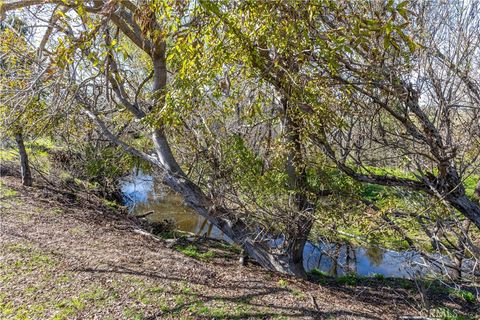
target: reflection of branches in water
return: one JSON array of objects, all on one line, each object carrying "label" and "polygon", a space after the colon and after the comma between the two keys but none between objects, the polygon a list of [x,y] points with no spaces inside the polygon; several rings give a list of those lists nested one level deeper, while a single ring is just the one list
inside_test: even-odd
[{"label": "reflection of branches in water", "polygon": [[[319,239],[320,246],[310,242],[313,248],[312,252],[308,258],[308,262],[311,257],[315,257],[317,252],[319,252],[317,265],[317,269],[321,270],[321,264],[323,256],[328,257],[332,262],[331,270],[328,272],[333,275],[338,275],[338,270],[347,271],[347,269],[344,264],[340,260],[340,254],[342,246],[350,246],[347,244],[334,244],[325,242],[323,239]],[[329,249],[324,250],[321,246],[322,245]],[[333,255],[331,252],[333,248],[335,252]],[[355,263],[356,266],[356,255],[354,255]],[[348,268],[348,262],[347,265]]]},{"label": "reflection of branches in water", "polygon": [[[322,239],[319,239],[320,246],[310,243],[314,250],[306,257],[307,265],[310,269],[314,263],[317,269],[321,269],[322,263],[326,263],[325,256],[330,263],[328,272],[333,275],[338,275],[342,273],[357,272],[358,264],[358,253],[354,247],[346,243],[329,243]],[[434,275],[448,276],[448,271],[446,266],[450,266],[446,257],[439,254],[428,256],[428,260],[421,252],[411,251],[398,252],[396,253],[392,251],[392,257],[388,258],[387,265],[393,261],[396,267],[409,278],[413,279],[426,276],[427,274],[431,276]],[[365,256],[372,265],[377,266],[381,266],[385,259],[384,252],[385,249],[377,245],[362,247],[366,252],[360,254]]]},{"label": "reflection of branches in water", "polygon": [[[480,257],[480,248],[472,242],[470,235],[470,222],[460,220],[457,216],[453,209],[447,207],[448,213],[447,218],[439,212],[428,207],[420,212],[403,212],[396,210],[383,211],[374,204],[368,201],[363,201],[371,210],[381,213],[381,218],[384,222],[384,225],[380,224],[378,229],[385,227],[391,229],[401,237],[408,245],[411,251],[417,253],[423,261],[414,260],[412,264],[416,264],[420,268],[428,270],[431,275],[441,278],[445,277],[453,281],[468,277],[472,277],[477,269],[478,261],[478,257]],[[412,219],[418,223],[420,228],[430,241],[432,247],[437,253],[429,253],[419,245],[420,239],[413,238],[398,221],[403,219],[408,223]],[[468,273],[468,264],[472,265],[472,269]],[[426,207],[419,203],[417,207]]]},{"label": "reflection of branches in water", "polygon": [[365,251],[365,254],[369,259],[375,266],[379,266],[383,261],[384,255],[384,249],[378,246],[368,246]]},{"label": "reflection of branches in water", "polygon": [[[424,232],[430,239],[432,248],[437,252],[433,254],[427,253],[422,250],[417,250],[421,255],[424,261],[418,264],[428,269],[432,272],[432,275],[438,274],[439,277],[445,277],[451,281],[470,278],[474,276],[478,264],[479,250],[478,246],[473,243],[470,236],[470,227],[471,223],[468,221],[460,221],[453,212],[446,219],[434,214],[430,216],[417,215],[416,218],[421,227]],[[391,220],[388,223],[393,224]]]},{"label": "reflection of branches in water", "polygon": [[[332,258],[332,264],[330,273],[334,275],[338,275],[338,267],[341,263],[339,261],[339,257],[341,246],[336,244],[335,247],[335,251],[334,258]],[[344,271],[345,269],[343,265],[342,264],[341,267]]]},{"label": "reflection of branches in water", "polygon": [[[129,200],[129,211],[135,213],[142,213],[141,210],[151,210],[156,213],[149,220],[161,222],[166,219],[173,219],[178,228],[184,231],[194,233],[201,235],[205,230],[205,236],[218,238],[229,241],[224,234],[207,220],[188,208],[177,193],[170,191],[162,182],[161,177],[154,174],[145,174],[141,171],[135,169],[132,174],[122,180],[124,197]],[[135,194],[143,195],[136,198]]]},{"label": "reflection of branches in water", "polygon": [[[200,227],[198,231],[197,235],[201,235],[201,234],[207,223],[207,221],[208,220],[204,219],[201,226]],[[210,235],[208,234],[207,234],[208,236]]]},{"label": "reflection of branches in water", "polygon": [[[141,202],[157,201],[164,198],[165,194],[165,191],[162,187],[157,193],[157,188],[161,187],[161,183],[156,183],[157,178],[153,175],[144,174],[142,171],[137,168],[135,168],[133,173],[126,178],[122,180],[123,188],[131,188],[134,190],[131,192],[126,192],[123,189],[123,195],[133,202],[132,203],[131,210],[134,210],[138,203]],[[130,195],[136,192],[145,195],[145,200],[139,201]]]},{"label": "reflection of branches in water", "polygon": [[443,252],[443,256],[436,257],[432,262],[440,268],[441,272],[454,280],[462,278],[462,274],[464,270],[464,264],[468,264],[470,260],[466,258],[469,254],[474,257],[479,256],[474,252],[478,252],[478,248],[474,245],[469,236],[471,221],[460,221],[452,214],[453,218],[445,219],[437,217],[432,218],[419,215],[418,220],[422,228],[431,240],[432,247],[439,252]]},{"label": "reflection of branches in water", "polygon": [[207,227],[207,229],[203,235],[209,237],[211,237],[213,228],[213,224],[209,223],[210,222],[206,219],[204,219],[201,226],[198,231],[197,234],[197,235],[201,236],[202,235],[202,231]]},{"label": "reflection of branches in water", "polygon": [[[478,259],[472,259],[465,261],[465,256],[478,257],[475,253],[478,249],[468,235],[470,227],[462,221],[455,220],[449,216],[450,221],[431,214],[425,215],[393,211],[383,212],[384,226],[397,232],[401,232],[400,227],[397,228],[398,219],[414,217],[422,230],[431,239],[433,248],[439,251],[443,251],[445,255],[426,253],[419,245],[418,239],[410,238],[405,232],[399,233],[410,245],[412,255],[408,257],[408,251],[400,253],[402,260],[403,271],[413,278],[425,275],[425,270],[431,275],[438,274],[454,280],[459,279],[465,275],[473,275],[474,271],[478,269]],[[341,272],[357,272],[357,251],[348,244],[332,244],[320,239],[320,245],[309,242],[313,249],[309,254],[304,257],[305,264],[310,268],[316,264],[319,270],[323,261],[327,257],[332,263],[330,272],[334,274]],[[161,186],[152,175],[145,175],[137,170],[136,176],[132,174],[126,182],[132,185],[134,189],[156,193],[156,188]],[[384,248],[370,242],[365,238],[347,234],[343,232],[338,232],[345,236],[349,236],[365,244],[365,254],[375,266],[380,266],[383,260]],[[205,232],[205,236],[211,236],[214,228],[207,220],[203,220],[196,231],[200,235]],[[132,201],[134,210],[139,204],[129,193],[124,193],[125,197]],[[372,204],[368,204],[371,209],[378,209]],[[344,248],[346,254],[343,260]],[[395,215],[391,219],[389,215]]]},{"label": "reflection of branches in water", "polygon": [[127,207],[129,207],[129,211],[130,213],[134,211],[136,207],[136,201],[127,193],[122,193],[123,197],[127,198],[128,201],[125,202],[132,204]]},{"label": "reflection of branches in water", "polygon": [[[308,243],[314,247],[310,254],[306,258],[304,255],[304,262],[306,259],[306,264],[308,268],[311,265],[310,260],[312,257],[315,258],[317,257],[316,254],[315,255],[317,247],[312,243]],[[320,270],[320,263],[322,259],[323,253],[320,249],[319,253],[320,252],[318,256],[318,263],[316,268],[319,270]]]},{"label": "reflection of branches in water", "polygon": [[[347,245],[346,250],[347,250],[346,259],[347,259],[346,264],[348,268],[348,272],[352,272],[356,273],[357,271],[357,257],[355,248],[352,247]],[[382,253],[382,257],[383,259],[383,255]],[[350,254],[351,252],[352,256]]]}]

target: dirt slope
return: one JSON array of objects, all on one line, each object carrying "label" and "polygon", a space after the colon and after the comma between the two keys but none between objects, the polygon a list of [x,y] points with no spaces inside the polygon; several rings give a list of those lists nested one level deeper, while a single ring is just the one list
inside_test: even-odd
[{"label": "dirt slope", "polygon": [[228,251],[216,250],[214,255],[200,255],[201,260],[194,259],[166,246],[166,242],[137,232],[131,221],[113,213],[87,197],[71,197],[39,187],[22,188],[17,178],[0,176],[0,319],[10,319],[229,319],[233,318],[288,319],[396,319],[400,316],[419,314],[419,298],[410,291],[378,285],[351,286],[334,284],[321,285],[317,283],[302,281],[265,271],[253,265],[242,267],[238,265],[235,255]]}]

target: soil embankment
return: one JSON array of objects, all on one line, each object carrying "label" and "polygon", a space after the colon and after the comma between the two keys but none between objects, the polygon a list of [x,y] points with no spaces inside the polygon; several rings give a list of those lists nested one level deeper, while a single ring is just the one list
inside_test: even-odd
[{"label": "soil embankment", "polygon": [[[117,214],[89,196],[71,196],[40,187],[23,188],[16,177],[5,176],[0,178],[0,318],[33,319],[200,319],[246,319],[250,318],[271,319],[397,319],[401,316],[420,314],[421,300],[415,291],[383,284],[379,281],[360,283],[355,286],[328,282],[322,284],[300,280],[265,271],[254,265],[243,267],[238,264],[238,256],[225,246],[198,249],[190,244],[180,252],[169,247],[167,241],[137,232],[137,226],[123,215]],[[438,307],[460,308],[458,304],[448,299],[436,302]]]}]

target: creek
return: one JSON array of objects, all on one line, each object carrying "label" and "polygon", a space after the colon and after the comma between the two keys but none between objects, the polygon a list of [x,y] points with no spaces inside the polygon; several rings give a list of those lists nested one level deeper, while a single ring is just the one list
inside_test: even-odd
[{"label": "creek", "polygon": [[[340,276],[349,273],[354,273],[361,276],[372,276],[378,274],[388,277],[411,278],[424,277],[434,272],[446,275],[446,271],[439,267],[435,267],[425,261],[419,253],[410,251],[394,251],[375,246],[355,246],[339,243],[330,243],[321,241],[315,242],[310,241],[304,247],[304,266],[307,271],[317,269],[332,276]],[[231,243],[232,241],[217,228],[204,218],[183,204],[182,198],[178,195],[171,192],[152,176],[141,172],[137,172],[121,180],[121,189],[123,196],[124,204],[129,207],[131,214],[138,215],[153,211],[147,218],[152,221],[161,222],[165,220],[173,220],[179,230],[218,239]]]}]

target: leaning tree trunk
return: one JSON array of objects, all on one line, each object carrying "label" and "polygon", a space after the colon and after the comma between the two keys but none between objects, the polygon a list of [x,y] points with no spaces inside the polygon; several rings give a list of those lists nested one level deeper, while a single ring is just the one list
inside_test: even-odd
[{"label": "leaning tree trunk", "polygon": [[452,164],[442,171],[445,173],[437,178],[436,184],[439,188],[439,192],[437,196],[443,197],[445,201],[460,212],[464,216],[476,225],[477,228],[480,229],[480,207],[478,200],[470,199],[466,194],[463,182],[454,165]]},{"label": "leaning tree trunk", "polygon": [[234,214],[226,209],[213,206],[210,200],[204,194],[199,187],[182,174],[171,173],[163,171],[163,182],[175,191],[182,195],[186,204],[219,229],[228,237],[243,247],[248,256],[257,262],[263,267],[270,270],[297,276],[305,276],[305,272],[302,264],[302,254],[306,239],[305,237],[300,237],[287,243],[283,250],[272,251],[268,243],[268,239],[262,239],[254,229],[246,224],[242,220],[235,218]]},{"label": "leaning tree trunk", "polygon": [[471,221],[480,229],[480,208],[479,203],[475,201],[470,199],[464,194],[459,196],[453,195],[448,195],[446,198],[447,202],[449,203],[462,214],[466,217]]},{"label": "leaning tree trunk", "polygon": [[32,178],[28,157],[24,143],[23,135],[20,132],[15,135],[15,139],[18,147],[20,157],[21,175],[22,180],[22,184],[26,186],[32,186]]},{"label": "leaning tree trunk", "polygon": [[[164,183],[183,196],[185,203],[191,207],[199,214],[208,220],[236,243],[241,245],[249,256],[267,269],[293,275],[304,276],[303,259],[303,250],[311,225],[310,220],[306,223],[299,221],[292,238],[287,240],[282,249],[273,252],[266,239],[259,239],[258,234],[254,227],[249,226],[226,208],[220,208],[213,206],[210,200],[195,183],[189,180],[176,161],[162,127],[160,126],[152,131],[152,138],[161,169],[164,173]],[[167,73],[164,48],[161,44],[159,51],[152,56],[154,71],[153,75],[154,79],[153,91],[155,98],[155,104],[164,104],[164,94],[167,78]],[[301,205],[303,210],[305,201],[299,198],[297,200]]]},{"label": "leaning tree trunk", "polygon": [[[272,249],[269,243],[272,235],[262,235],[256,226],[247,225],[243,220],[239,219],[237,214],[225,208],[215,206],[209,197],[204,194],[200,187],[189,179],[178,164],[172,152],[162,123],[158,124],[151,132],[151,138],[154,144],[155,156],[148,155],[123,142],[109,130],[107,126],[98,116],[95,111],[87,107],[84,111],[100,128],[108,139],[120,146],[126,151],[136,156],[140,157],[156,166],[162,174],[163,183],[181,195],[185,203],[215,226],[236,243],[242,246],[247,254],[262,266],[270,270],[298,276],[305,276],[302,264],[302,258],[303,248],[310,228],[296,228],[295,237],[290,237],[281,248]],[[155,51],[151,56],[153,64],[153,105],[163,105],[165,101],[165,92],[167,73],[165,57],[165,43],[158,43],[155,47]],[[125,106],[139,121],[147,115],[139,106],[128,101],[126,94],[114,77],[109,77],[112,88]],[[115,72],[116,67],[112,58],[110,71]],[[82,101],[81,96],[76,97]]]},{"label": "leaning tree trunk", "polygon": [[[117,136],[113,135],[105,124],[92,109],[85,107],[84,111],[95,122],[111,141],[124,148],[127,152],[139,156],[157,166],[164,174],[164,182],[184,197],[185,202],[225,233],[229,237],[237,243],[241,244],[249,255],[263,266],[269,269],[291,274],[298,274],[298,264],[292,262],[293,256],[297,261],[304,244],[304,239],[293,241],[284,252],[277,254],[272,252],[266,241],[257,240],[258,233],[256,229],[247,225],[232,212],[212,205],[210,199],[203,194],[199,187],[187,178],[174,158],[164,132],[164,128],[162,124],[153,129],[152,136],[156,153],[155,157],[143,153],[119,140]],[[155,97],[154,104],[164,105],[164,92],[166,85],[167,73],[165,61],[166,53],[166,41],[156,32],[160,27],[154,22],[155,12],[148,12],[140,19],[149,15],[147,30],[138,27],[133,16],[138,10],[135,5],[129,4],[128,9],[106,5],[100,13],[112,18],[110,20],[136,45],[147,53],[152,59],[154,70],[154,84],[153,93]],[[108,59],[112,68],[107,72],[113,90],[123,105],[138,119],[142,119],[145,115],[144,111],[137,105],[129,102],[126,90],[121,90],[121,77],[110,77],[110,73],[115,73],[113,53],[112,57]],[[45,2],[40,0],[33,1],[19,1],[8,4],[0,5],[0,16],[5,12]],[[26,184],[31,183],[31,177],[24,147],[22,147],[22,171]],[[115,8],[115,14],[110,14],[108,7]],[[93,1],[100,6],[106,4],[101,1]],[[143,9],[147,10],[149,6],[138,6]],[[109,41],[108,35],[104,40]],[[79,100],[79,93],[75,95]],[[138,3],[143,5],[144,0]],[[133,6],[134,10],[130,11]]]},{"label": "leaning tree trunk", "polygon": [[215,226],[236,243],[242,246],[247,254],[262,266],[270,270],[298,276],[305,276],[304,270],[300,266],[301,254],[306,238],[299,237],[292,242],[286,242],[283,250],[271,250],[268,237],[261,237],[255,227],[249,226],[234,213],[225,208],[215,206],[199,187],[188,178],[181,169],[174,157],[162,127],[154,129],[151,136],[154,143],[156,155],[152,156],[144,153],[125,143],[109,131],[106,125],[93,111],[86,109],[84,111],[92,120],[96,122],[107,138],[121,147],[126,151],[149,162],[161,171],[163,183],[178,193],[183,197],[185,204],[189,206]]}]

